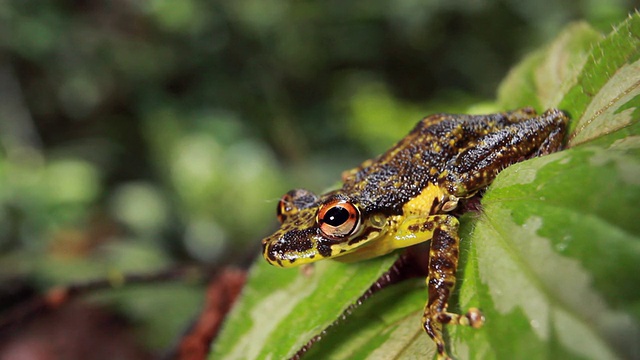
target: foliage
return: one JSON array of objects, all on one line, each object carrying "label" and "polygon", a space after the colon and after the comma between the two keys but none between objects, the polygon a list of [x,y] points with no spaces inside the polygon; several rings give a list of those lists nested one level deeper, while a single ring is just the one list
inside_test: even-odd
[{"label": "foliage", "polygon": [[[341,171],[380,151],[399,138],[422,116],[435,111],[482,112],[519,105],[516,100],[534,100],[514,91],[511,97],[500,97],[499,106],[489,101],[500,79],[519,57],[549,40],[568,22],[583,18],[602,31],[622,19],[633,6],[624,0],[568,1],[549,2],[483,1],[431,2],[374,0],[344,3],[283,0],[240,0],[58,1],[11,0],[0,2],[0,303],[3,307],[20,300],[11,284],[20,283],[37,290],[95,278],[119,278],[123,272],[152,271],[183,263],[213,264],[228,263],[246,268],[258,253],[259,239],[275,226],[274,207],[281,194],[297,185],[319,190],[337,179]],[[168,347],[197,311],[204,292],[200,285],[185,284],[112,291],[96,300],[134,321],[150,348]],[[557,58],[587,56],[581,42],[569,36],[576,43]],[[601,36],[593,29],[582,33],[587,38]]]},{"label": "foliage", "polygon": [[[462,236],[464,244],[461,277],[455,309],[480,307],[488,320],[480,330],[448,326],[452,353],[459,358],[582,358],[605,359],[638,357],[640,347],[636,340],[640,335],[640,281],[640,229],[637,206],[640,196],[640,120],[637,100],[640,96],[640,14],[634,14],[604,38],[586,24],[572,25],[549,46],[533,54],[514,70],[501,86],[499,103],[513,106],[540,105],[564,108],[573,117],[568,150],[516,164],[503,171],[484,196],[480,216],[466,216]],[[252,358],[286,358],[294,354],[310,337],[328,326],[333,318],[355,300],[352,295],[327,289],[326,280],[338,285],[350,281],[354,273],[388,262],[388,257],[359,264],[319,264],[311,276],[291,270],[272,269],[265,263],[257,262],[242,299],[227,322],[227,331],[215,345],[213,357]],[[329,333],[310,353],[308,358],[423,358],[426,352],[433,353],[433,347],[418,324],[426,296],[425,288],[412,283],[386,289],[345,321],[329,329]],[[277,298],[305,301],[306,306],[290,306],[271,299]],[[332,296],[320,306],[312,298]],[[276,287],[265,286],[266,273],[271,284],[284,284]],[[371,283],[377,275],[365,273]]]}]

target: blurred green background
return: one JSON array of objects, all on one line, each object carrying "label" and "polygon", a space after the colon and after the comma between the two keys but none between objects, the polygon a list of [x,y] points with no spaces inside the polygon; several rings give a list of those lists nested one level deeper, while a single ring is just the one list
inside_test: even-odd
[{"label": "blurred green background", "polygon": [[[496,110],[492,104],[497,85],[519,58],[549,41],[570,21],[585,20],[606,33],[637,5],[630,0],[492,1],[398,1],[188,0],[108,1],[64,0],[58,1],[0,0],[0,282],[0,307],[15,303],[15,280],[39,288],[106,276],[114,272],[150,271],[184,263],[248,265],[259,253],[259,240],[276,227],[275,206],[282,193],[297,186],[319,191],[335,183],[341,172],[380,152],[402,136],[422,117],[433,112],[480,112]],[[151,348],[162,348],[171,342],[199,308],[204,289],[195,283],[119,291],[100,299],[139,324],[140,334]]]}]

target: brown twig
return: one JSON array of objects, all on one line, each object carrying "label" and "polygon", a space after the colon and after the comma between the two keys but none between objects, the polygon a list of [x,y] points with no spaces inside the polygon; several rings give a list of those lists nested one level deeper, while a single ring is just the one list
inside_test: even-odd
[{"label": "brown twig", "polygon": [[206,302],[202,311],[194,322],[190,329],[181,339],[176,349],[177,353],[169,357],[184,360],[198,360],[206,358],[210,350],[210,344],[217,334],[223,321],[225,316],[228,312],[238,296],[246,280],[246,271],[237,269],[225,268],[209,284],[206,297]]},{"label": "brown twig", "polygon": [[57,286],[50,289],[43,294],[5,311],[0,318],[0,333],[9,330],[19,324],[24,323],[43,313],[57,309],[74,299],[100,290],[117,288],[125,285],[142,284],[146,284],[167,281],[182,280],[186,278],[191,278],[200,277],[210,272],[194,267],[180,267],[147,274],[127,274],[62,286]]}]

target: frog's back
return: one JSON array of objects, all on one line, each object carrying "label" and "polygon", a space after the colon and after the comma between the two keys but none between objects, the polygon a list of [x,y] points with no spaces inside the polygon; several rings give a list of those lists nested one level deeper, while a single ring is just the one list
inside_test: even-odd
[{"label": "frog's back", "polygon": [[346,178],[343,187],[344,193],[356,195],[365,209],[390,213],[400,213],[403,205],[416,196],[430,184],[441,186],[446,193],[452,188],[445,177],[441,176],[445,171],[449,172],[460,154],[476,146],[479,139],[493,130],[529,117],[533,112],[527,109],[518,112],[483,116],[438,114],[430,116],[420,121],[410,133],[386,152],[372,161],[368,161]]}]

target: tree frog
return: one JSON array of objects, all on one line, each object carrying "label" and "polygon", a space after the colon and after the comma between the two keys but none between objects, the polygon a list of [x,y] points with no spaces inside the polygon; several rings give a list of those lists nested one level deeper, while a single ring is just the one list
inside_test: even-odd
[{"label": "tree frog", "polygon": [[442,332],[444,324],[460,324],[476,328],[482,326],[484,317],[478,308],[471,308],[464,315],[448,312],[448,300],[455,286],[459,252],[458,218],[455,209],[489,185],[500,171],[511,164],[533,157],[555,152],[561,148],[568,118],[562,111],[555,109],[548,110],[539,116],[530,107],[509,112],[486,115],[461,115],[439,114],[429,116],[420,121],[411,132],[379,157],[366,161],[356,168],[342,173],[342,188],[318,196],[304,189],[293,190],[284,195],[278,203],[277,216],[282,226],[272,235],[262,240],[264,258],[271,264],[280,267],[291,267],[328,258],[349,261],[368,259],[430,240],[427,286],[428,296],[422,319],[423,328],[435,343],[439,359],[449,359]]}]

